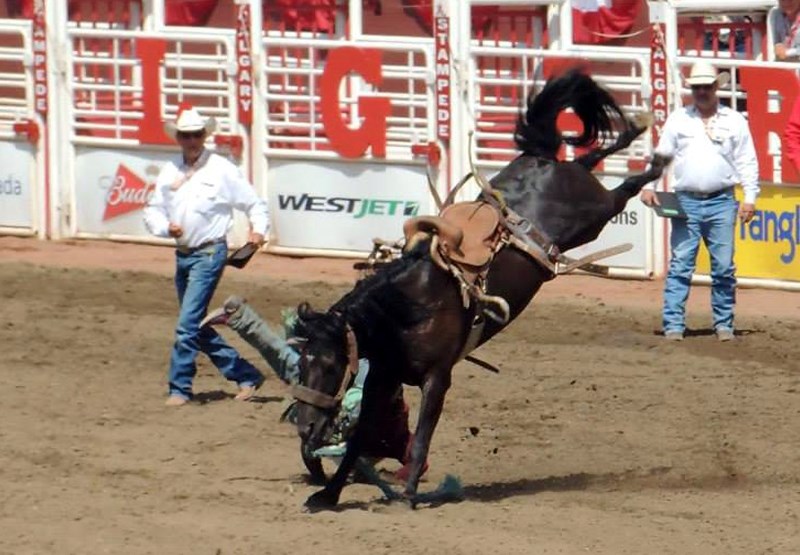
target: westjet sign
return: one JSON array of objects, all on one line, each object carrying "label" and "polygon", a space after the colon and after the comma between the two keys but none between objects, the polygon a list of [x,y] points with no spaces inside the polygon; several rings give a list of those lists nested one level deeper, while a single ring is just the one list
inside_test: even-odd
[{"label": "westjet sign", "polygon": [[268,203],[271,211],[272,229],[271,245],[281,248],[368,252],[372,249],[372,238],[394,241],[403,237],[403,224],[408,218],[431,213],[433,206],[427,183],[424,166],[365,162],[329,161],[323,162],[273,159],[270,163],[268,177]]},{"label": "westjet sign", "polygon": [[361,198],[339,196],[335,197],[315,196],[304,193],[299,195],[283,194],[278,194],[278,203],[280,210],[289,210],[305,212],[322,212],[346,214],[356,219],[372,216],[395,216],[400,215],[406,217],[416,216],[419,212],[420,203],[416,201]]}]

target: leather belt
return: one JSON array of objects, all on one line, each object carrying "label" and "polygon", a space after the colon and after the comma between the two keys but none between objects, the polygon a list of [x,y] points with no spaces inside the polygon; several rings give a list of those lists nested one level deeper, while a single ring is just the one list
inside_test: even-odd
[{"label": "leather belt", "polygon": [[677,192],[682,193],[692,197],[692,198],[699,199],[703,200],[713,198],[733,191],[733,187],[728,187],[710,192],[699,192],[684,190],[679,191]]},{"label": "leather belt", "polygon": [[226,237],[223,237],[205,242],[195,247],[181,246],[176,246],[176,250],[181,254],[188,255],[217,244],[223,243],[227,241]]}]

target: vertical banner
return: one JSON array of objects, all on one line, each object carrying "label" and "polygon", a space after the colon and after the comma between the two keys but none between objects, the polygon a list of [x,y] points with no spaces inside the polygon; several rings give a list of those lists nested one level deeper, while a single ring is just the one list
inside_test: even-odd
[{"label": "vertical banner", "polygon": [[650,61],[652,95],[651,100],[651,109],[654,119],[652,131],[653,148],[657,145],[668,114],[668,79],[664,39],[665,24],[657,23],[652,26],[652,33]]},{"label": "vertical banner", "polygon": [[451,129],[451,94],[450,71],[451,54],[450,45],[450,18],[444,12],[440,4],[434,18],[434,29],[436,68],[435,92],[436,98],[436,130],[437,138],[445,145],[449,144]]},{"label": "vertical banner", "polygon": [[140,144],[146,145],[157,144],[174,144],[173,140],[164,131],[164,116],[162,100],[162,93],[161,70],[166,56],[167,44],[165,39],[152,37],[135,37],[136,54],[141,63],[142,95],[142,107],[143,117],[137,131]]},{"label": "vertical banner", "polygon": [[249,4],[238,4],[236,40],[237,78],[237,101],[239,122],[244,125],[251,125],[253,118],[252,112],[253,98],[253,73],[251,53],[251,14]]},{"label": "vertical banner", "polygon": [[45,10],[45,2],[42,0],[36,0],[32,24],[34,72],[34,104],[36,112],[44,119],[46,119],[48,108],[47,52],[47,48]]},{"label": "vertical banner", "polygon": [[[450,143],[452,131],[452,114],[451,101],[452,97],[451,78],[451,64],[452,52],[450,36],[451,32],[451,17],[446,8],[446,0],[434,0],[431,7],[433,14],[433,29],[435,52],[435,81],[436,137],[439,149],[444,153],[444,164],[439,169],[437,181],[442,183],[444,187],[439,186],[440,194],[449,194],[451,190],[451,168]],[[433,166],[439,166],[438,157],[436,162],[429,158],[429,163]],[[469,3],[465,3],[467,11],[471,9]]]}]

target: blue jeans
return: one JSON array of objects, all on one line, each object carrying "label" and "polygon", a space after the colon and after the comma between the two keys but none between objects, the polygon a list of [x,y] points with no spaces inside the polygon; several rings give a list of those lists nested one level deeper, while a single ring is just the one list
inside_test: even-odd
[{"label": "blue jeans", "polygon": [[696,198],[686,193],[677,193],[680,202],[689,219],[672,219],[671,248],[672,254],[665,285],[663,312],[663,332],[683,332],[685,328],[685,306],[689,294],[691,277],[695,269],[700,240],[703,240],[709,252],[712,282],[711,301],[714,330],[733,330],[736,280],[734,260],[734,230],[737,211],[737,204],[732,190],[708,199]]},{"label": "blue jeans", "polygon": [[229,327],[238,333],[240,337],[257,350],[266,361],[280,379],[286,383],[294,384],[299,383],[299,366],[300,354],[293,348],[279,335],[272,330],[267,323],[250,305],[244,303],[239,310],[228,322]]},{"label": "blue jeans", "polygon": [[171,356],[169,372],[169,394],[191,399],[192,395],[192,380],[196,373],[196,356],[200,350],[207,355],[225,378],[242,386],[250,386],[262,383],[263,377],[257,369],[244,359],[209,326],[201,329],[199,325],[206,314],[211,299],[224,270],[228,246],[222,242],[189,254],[176,252],[176,267],[175,282],[180,308],[175,341]]}]

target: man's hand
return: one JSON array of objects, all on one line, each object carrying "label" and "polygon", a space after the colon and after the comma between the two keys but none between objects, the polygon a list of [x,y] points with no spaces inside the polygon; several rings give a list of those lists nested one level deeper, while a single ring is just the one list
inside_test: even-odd
[{"label": "man's hand", "polygon": [[660,204],[654,190],[642,190],[640,196],[640,200],[647,206],[661,205]]},{"label": "man's hand", "polygon": [[739,205],[738,216],[742,223],[747,223],[752,220],[754,216],[755,210],[754,204],[743,203]]},{"label": "man's hand", "polygon": [[787,50],[785,44],[779,43],[774,46],[775,59],[782,61],[787,58],[786,51]]},{"label": "man's hand", "polygon": [[258,233],[252,232],[249,235],[248,242],[253,243],[259,246],[263,245],[265,241],[265,239],[264,235]]},{"label": "man's hand", "polygon": [[177,238],[181,237],[183,235],[183,231],[180,225],[174,223],[170,223],[168,227],[168,233],[170,237]]}]

